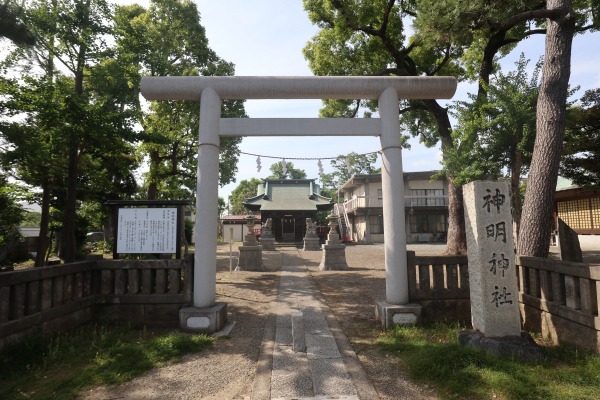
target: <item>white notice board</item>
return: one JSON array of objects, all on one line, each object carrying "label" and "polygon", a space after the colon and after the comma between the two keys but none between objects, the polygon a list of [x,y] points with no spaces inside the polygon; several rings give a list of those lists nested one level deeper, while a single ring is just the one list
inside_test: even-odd
[{"label": "white notice board", "polygon": [[117,253],[123,254],[130,253],[154,253],[171,254],[176,253],[177,221],[177,208],[120,208],[118,211],[118,224]]}]

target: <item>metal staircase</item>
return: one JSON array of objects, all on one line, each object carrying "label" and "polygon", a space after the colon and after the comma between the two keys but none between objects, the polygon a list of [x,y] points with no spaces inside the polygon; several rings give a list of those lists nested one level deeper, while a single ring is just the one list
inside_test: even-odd
[{"label": "metal staircase", "polygon": [[352,237],[351,226],[349,220],[348,215],[345,208],[343,204],[336,203],[334,209],[336,214],[338,218],[339,227],[343,242],[350,242]]}]

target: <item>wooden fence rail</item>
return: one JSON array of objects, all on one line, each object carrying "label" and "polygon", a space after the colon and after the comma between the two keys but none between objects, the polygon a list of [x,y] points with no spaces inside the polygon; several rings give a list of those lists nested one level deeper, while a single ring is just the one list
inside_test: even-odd
[{"label": "wooden fence rail", "polygon": [[556,342],[566,342],[586,347],[600,352],[600,321],[599,317],[600,291],[600,266],[531,257],[519,256],[517,260],[521,309],[524,329],[539,332],[544,336],[552,339]]},{"label": "wooden fence rail", "polygon": [[0,349],[8,342],[36,332],[52,332],[67,326],[76,326],[96,318],[125,321],[160,326],[178,326],[178,308],[192,302],[192,258],[181,260],[120,260],[92,261],[0,273]]},{"label": "wooden fence rail", "polygon": [[407,251],[407,258],[409,297],[411,303],[420,303],[422,307],[421,315],[424,321],[441,320],[461,320],[466,321],[470,320],[469,286],[467,256],[415,256],[414,251]]},{"label": "wooden fence rail", "polygon": [[[591,349],[600,353],[600,266],[531,257],[516,256],[519,287],[519,298],[523,330],[537,332],[557,343],[564,342]],[[418,257],[412,252],[407,252],[408,277],[410,302],[422,304],[422,316],[424,321],[443,320],[470,320],[470,298],[468,278],[468,261],[466,256],[446,256]]]},{"label": "wooden fence rail", "polygon": [[[193,259],[189,257],[184,260],[158,260],[146,261],[134,260],[94,261],[0,273],[0,349],[8,342],[36,332],[51,332],[90,321],[95,318],[126,321],[162,326],[178,326],[178,308],[192,303]],[[567,342],[600,352],[600,266],[529,257],[516,257],[519,282],[521,316],[524,329],[539,333],[557,342]],[[469,283],[467,256],[446,256],[418,257],[411,251],[407,253],[409,301],[421,303],[423,320],[470,320]]]}]

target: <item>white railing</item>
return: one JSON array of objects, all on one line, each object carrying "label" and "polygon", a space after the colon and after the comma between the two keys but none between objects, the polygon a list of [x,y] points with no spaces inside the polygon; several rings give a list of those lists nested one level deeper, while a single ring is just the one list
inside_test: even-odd
[{"label": "white railing", "polygon": [[374,208],[379,207],[379,208],[383,207],[383,200],[377,197],[357,196],[343,203],[344,209],[345,207],[346,212],[351,212],[359,208]]},{"label": "white railing", "polygon": [[[405,207],[441,207],[448,206],[448,196],[405,196]],[[357,196],[345,202],[344,201],[343,206],[346,212],[351,212],[361,208],[379,208],[383,207],[383,202],[382,198],[365,196]]]}]

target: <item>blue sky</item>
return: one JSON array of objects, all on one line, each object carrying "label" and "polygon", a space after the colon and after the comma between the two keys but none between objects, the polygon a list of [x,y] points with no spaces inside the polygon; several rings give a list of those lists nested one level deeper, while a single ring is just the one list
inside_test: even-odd
[{"label": "blue sky", "polygon": [[[302,7],[302,0],[195,0],[201,15],[201,23],[205,27],[210,47],[222,58],[235,64],[237,75],[268,76],[272,75],[307,76],[312,75],[301,49],[317,33],[317,27],[312,25]],[[380,139],[373,137],[356,138],[308,137],[267,137],[263,138],[244,138],[241,145],[242,152],[281,157],[331,157],[352,152],[362,153],[378,151]],[[581,85],[581,89],[574,97],[579,98],[585,89],[600,87],[600,33],[589,34],[575,38],[572,57],[571,86]],[[279,117],[317,117],[321,100],[255,100],[246,102],[247,115],[254,118]],[[411,139],[411,150],[403,150],[403,166],[405,171],[430,170],[440,168],[440,148],[426,148],[415,139]],[[237,182],[221,187],[218,194],[225,199],[241,180],[254,177],[265,178],[270,174],[268,167],[275,161],[263,158],[261,172],[256,171],[256,157],[241,155],[238,165]],[[511,70],[522,51],[533,65],[544,52],[544,36],[529,39],[518,46],[502,63]],[[296,167],[306,171],[309,178],[318,178],[318,169],[316,161],[292,161]],[[466,94],[474,85],[460,84],[455,99],[466,99]],[[324,172],[332,172],[329,162],[323,161]],[[115,2],[122,4],[136,2],[126,0]],[[136,1],[147,6],[148,1]]]}]

